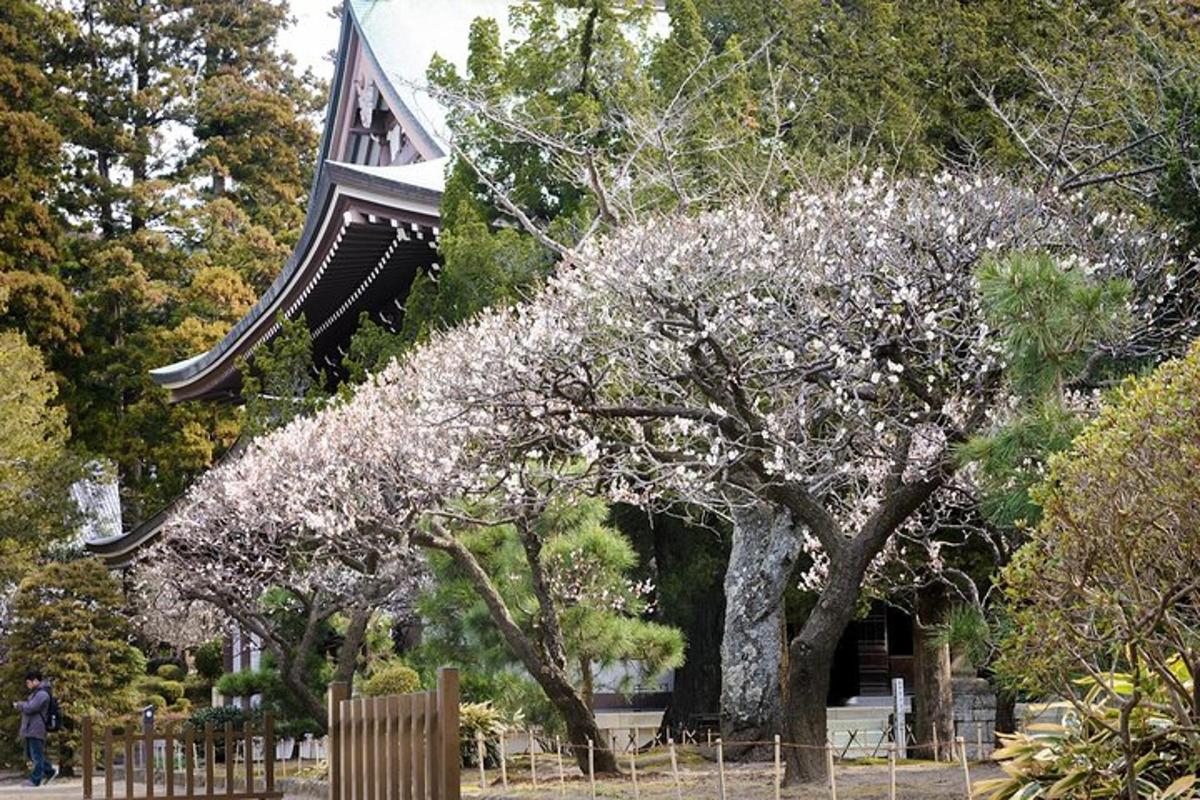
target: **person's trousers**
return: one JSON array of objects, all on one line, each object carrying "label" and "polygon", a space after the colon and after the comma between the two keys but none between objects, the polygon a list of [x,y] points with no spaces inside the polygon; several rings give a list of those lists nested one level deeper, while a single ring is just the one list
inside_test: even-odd
[{"label": "person's trousers", "polygon": [[26,738],[25,741],[27,758],[33,763],[33,771],[30,777],[31,782],[35,785],[39,785],[51,775],[51,768],[46,759],[45,750],[45,740],[36,738]]}]

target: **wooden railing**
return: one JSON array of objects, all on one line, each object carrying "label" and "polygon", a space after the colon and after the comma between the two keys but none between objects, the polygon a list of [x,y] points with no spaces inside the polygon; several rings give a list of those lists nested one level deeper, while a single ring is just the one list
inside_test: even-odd
[{"label": "wooden railing", "polygon": [[459,679],[456,669],[440,669],[436,691],[381,697],[349,697],[348,687],[343,683],[332,684],[329,691],[329,800],[460,800],[459,699]]},{"label": "wooden railing", "polygon": [[[275,787],[275,751],[273,718],[267,714],[259,731],[249,722],[238,732],[229,722],[219,732],[209,723],[201,731],[185,724],[178,732],[170,723],[159,729],[152,725],[139,734],[135,733],[136,723],[128,722],[120,726],[108,725],[98,738],[91,717],[82,721],[83,800],[93,800],[97,765],[101,770],[105,800],[147,800],[158,797],[194,800],[201,798],[219,798],[223,800],[277,800],[283,796]],[[237,764],[235,757],[239,744],[244,746],[243,764]],[[223,747],[223,765],[217,766],[218,743]],[[261,742],[261,761],[256,758],[255,741]],[[161,758],[156,757],[157,744],[162,744]],[[142,764],[139,781],[138,755]],[[98,746],[101,760],[95,761]]]}]

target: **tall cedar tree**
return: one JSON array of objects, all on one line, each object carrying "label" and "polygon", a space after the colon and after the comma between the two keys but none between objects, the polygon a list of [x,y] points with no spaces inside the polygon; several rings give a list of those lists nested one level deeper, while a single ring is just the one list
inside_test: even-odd
[{"label": "tall cedar tree", "polygon": [[176,0],[67,2],[61,32],[50,43],[18,49],[12,57],[24,70],[46,75],[52,88],[72,96],[74,117],[46,139],[67,163],[47,191],[66,230],[49,264],[35,273],[40,281],[59,277],[75,304],[75,324],[59,323],[67,341],[48,350],[53,367],[61,376],[74,437],[88,450],[111,459],[119,469],[126,525],[138,522],[176,495],[238,437],[237,411],[225,404],[170,405],[148,371],[213,346],[273,279],[299,234],[316,145],[313,115],[323,94],[310,74],[297,75],[292,61],[279,53],[275,40],[288,19],[286,4],[275,0],[180,2]]}]

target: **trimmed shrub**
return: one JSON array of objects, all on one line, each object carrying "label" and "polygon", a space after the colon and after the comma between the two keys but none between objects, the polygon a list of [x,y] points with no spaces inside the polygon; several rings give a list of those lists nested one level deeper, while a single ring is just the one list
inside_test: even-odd
[{"label": "trimmed shrub", "polygon": [[205,643],[196,648],[193,655],[194,665],[197,673],[208,681],[210,685],[216,682],[224,672],[224,643],[222,639],[218,638]]},{"label": "trimmed shrub", "polygon": [[182,667],[175,663],[166,663],[161,665],[155,670],[154,675],[165,680],[177,682],[183,681],[186,675],[185,671]]},{"label": "trimmed shrub", "polygon": [[391,662],[383,665],[375,670],[371,676],[362,684],[361,691],[365,696],[377,696],[413,693],[421,690],[421,683],[418,673],[410,667],[400,662]]}]

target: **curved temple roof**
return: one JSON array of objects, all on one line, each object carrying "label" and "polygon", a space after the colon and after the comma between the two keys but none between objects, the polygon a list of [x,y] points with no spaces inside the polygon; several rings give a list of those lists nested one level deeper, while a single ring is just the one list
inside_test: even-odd
[{"label": "curved temple roof", "polygon": [[[450,151],[445,108],[425,90],[427,68],[435,54],[464,69],[468,53],[470,26],[475,19],[486,16],[498,22],[503,40],[513,37],[509,13],[514,0],[346,0],[336,67],[305,224],[299,242],[277,279],[245,317],[211,350],[151,371],[154,381],[170,390],[172,401],[235,396],[241,386],[236,364],[276,334],[280,313],[291,319],[303,313],[313,332],[316,359],[335,367],[361,312],[385,315],[400,310],[417,271],[433,266],[446,159]],[[668,17],[660,12],[651,26],[654,36],[666,33]]]},{"label": "curved temple roof", "polygon": [[315,352],[334,363],[359,314],[400,305],[417,271],[433,265],[448,145],[445,109],[421,88],[431,59],[437,54],[461,67],[466,62],[470,23],[477,17],[493,17],[507,33],[509,0],[348,0],[343,16],[337,63],[306,220],[299,242],[276,280],[244,318],[211,350],[151,371],[152,379],[171,391],[172,401],[233,396],[241,385],[235,363],[275,335],[279,314],[292,318],[304,313],[316,340]]}]

